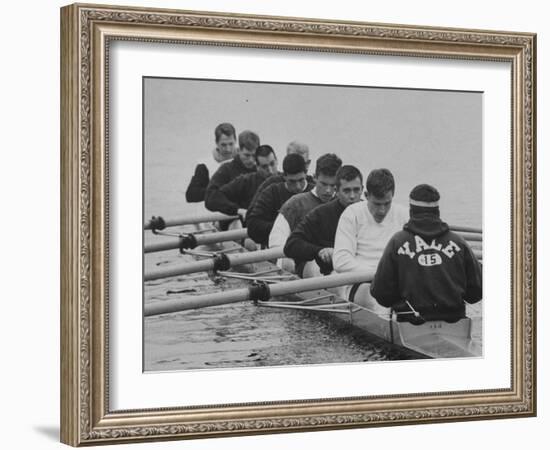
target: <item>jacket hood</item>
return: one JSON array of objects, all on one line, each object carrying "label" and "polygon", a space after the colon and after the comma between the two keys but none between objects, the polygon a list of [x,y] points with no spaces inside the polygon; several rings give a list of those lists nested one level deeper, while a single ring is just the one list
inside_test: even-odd
[{"label": "jacket hood", "polygon": [[428,238],[433,239],[443,235],[449,231],[449,226],[434,214],[416,214],[404,225],[403,229],[412,233]]}]

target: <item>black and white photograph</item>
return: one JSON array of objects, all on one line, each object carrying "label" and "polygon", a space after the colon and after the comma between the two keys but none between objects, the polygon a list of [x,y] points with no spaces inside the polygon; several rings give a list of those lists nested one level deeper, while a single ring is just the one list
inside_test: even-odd
[{"label": "black and white photograph", "polygon": [[235,80],[148,77],[143,78],[143,370],[147,372],[382,362],[386,361],[483,357],[483,92],[372,86],[282,83]]}]

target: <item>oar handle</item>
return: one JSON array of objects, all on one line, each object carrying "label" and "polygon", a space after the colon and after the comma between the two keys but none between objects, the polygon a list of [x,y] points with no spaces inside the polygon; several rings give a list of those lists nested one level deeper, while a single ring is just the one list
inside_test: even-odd
[{"label": "oar handle", "polygon": [[243,239],[248,237],[247,230],[246,228],[241,228],[239,229],[201,234],[195,234],[191,233],[187,234],[183,234],[178,238],[168,239],[164,242],[160,242],[144,245],[144,253],[150,253],[173,249],[192,249],[198,246]]},{"label": "oar handle", "polygon": [[[207,222],[213,222],[239,219],[240,215],[228,215],[218,212],[205,211],[204,213],[195,214],[169,218],[164,218],[160,216],[154,216],[149,220],[144,223],[144,230],[158,229],[160,230],[169,227],[191,224],[197,224]],[[159,225],[165,225],[161,228]]]},{"label": "oar handle", "polygon": [[283,247],[276,247],[274,248],[260,250],[252,252],[247,252],[224,255],[226,264],[216,267],[219,256],[200,261],[196,261],[167,268],[157,268],[145,274],[144,281],[148,281],[175,276],[184,275],[192,273],[214,270],[227,270],[232,267],[284,257]]}]

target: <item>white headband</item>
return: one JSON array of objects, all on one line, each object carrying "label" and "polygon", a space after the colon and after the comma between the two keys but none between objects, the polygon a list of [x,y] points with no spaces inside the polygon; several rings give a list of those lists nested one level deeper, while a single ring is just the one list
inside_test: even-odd
[{"label": "white headband", "polygon": [[410,205],[422,207],[438,207],[439,205],[438,201],[430,202],[419,201],[409,198],[409,201]]}]

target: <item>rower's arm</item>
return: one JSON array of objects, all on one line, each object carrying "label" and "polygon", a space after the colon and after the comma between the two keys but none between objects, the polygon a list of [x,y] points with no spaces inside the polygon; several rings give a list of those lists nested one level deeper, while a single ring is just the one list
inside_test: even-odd
[{"label": "rower's arm", "polygon": [[205,205],[208,209],[208,204],[210,203],[212,196],[216,194],[219,189],[224,185],[231,181],[228,163],[221,165],[218,169],[212,176],[206,190],[205,197]]},{"label": "rower's arm", "polygon": [[241,175],[234,180],[224,185],[217,189],[212,189],[209,193],[205,200],[205,207],[211,211],[218,211],[228,215],[236,215],[240,206],[233,200],[238,198],[243,180]]},{"label": "rower's arm", "polygon": [[343,272],[360,271],[364,268],[356,256],[357,252],[357,226],[354,217],[344,211],[340,218],[336,232],[333,259],[334,270],[338,272]]},{"label": "rower's arm", "polygon": [[[262,182],[252,197],[252,198],[248,206],[248,210],[250,211],[255,204],[261,193],[262,192],[271,185],[278,181],[281,181],[278,175],[272,175]],[[248,212],[247,214],[247,220],[248,218]]]},{"label": "rower's arm", "polygon": [[273,188],[271,186],[261,192],[252,208],[248,210],[246,221],[249,237],[259,244],[267,244],[268,240],[273,224],[273,211],[279,209],[274,207],[272,199],[272,192]]},{"label": "rower's arm", "polygon": [[320,250],[325,247],[313,243],[312,240],[317,234],[313,228],[310,219],[312,217],[309,213],[297,226],[295,230],[291,233],[286,242],[284,252],[286,256],[299,261],[310,261],[314,260]]},{"label": "rower's arm", "polygon": [[192,202],[200,202],[204,201],[205,197],[206,190],[209,183],[209,173],[208,169],[205,164],[200,164],[196,166],[194,174],[191,179],[186,191],[186,201],[191,203]]}]

